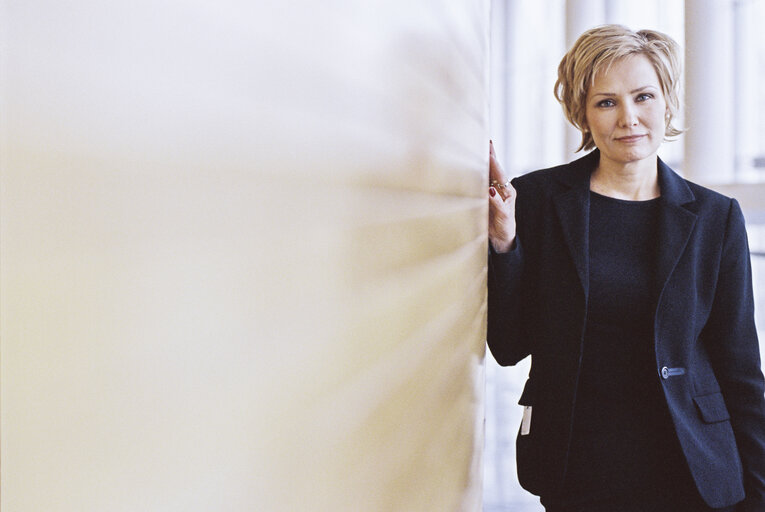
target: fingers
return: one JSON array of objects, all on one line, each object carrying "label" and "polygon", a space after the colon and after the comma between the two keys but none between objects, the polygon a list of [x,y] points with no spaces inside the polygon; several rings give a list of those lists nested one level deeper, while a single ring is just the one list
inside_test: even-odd
[{"label": "fingers", "polygon": [[514,206],[515,199],[516,195],[516,191],[512,186],[508,184],[504,189],[499,189],[493,186],[489,187],[490,202],[495,204],[500,208],[502,208],[503,203],[508,203],[512,206]]},{"label": "fingers", "polygon": [[503,252],[510,248],[515,238],[515,212],[514,195],[505,198],[499,193],[495,187],[490,187],[489,192],[489,223],[488,230],[489,238],[497,252]]},{"label": "fingers", "polygon": [[504,191],[509,184],[508,180],[505,175],[499,163],[494,150],[493,144],[490,140],[489,180],[491,185],[496,187],[497,190],[501,193],[504,198],[508,195]]},{"label": "fingers", "polygon": [[504,174],[496,156],[492,140],[490,142],[489,161],[490,165],[489,172],[490,181],[489,194],[489,238],[496,251],[503,252],[510,249],[515,239],[515,207],[516,191]]},{"label": "fingers", "polygon": [[505,201],[510,201],[514,202],[517,194],[513,186],[508,181],[504,188],[499,191],[503,197]]},{"label": "fingers", "polygon": [[490,180],[494,180],[504,184],[504,180],[505,182],[504,174],[500,165],[497,159],[493,148],[493,144],[490,144],[490,157],[489,164],[490,162],[489,174]]},{"label": "fingers", "polygon": [[490,205],[494,207],[495,209],[500,210],[503,208],[503,204],[505,200],[503,196],[493,187],[490,187],[489,192],[490,198]]},{"label": "fingers", "polygon": [[503,201],[512,200],[516,197],[516,192],[514,188],[509,180],[503,183],[499,183],[493,180],[492,180],[490,184],[490,195],[492,189],[495,193],[500,196]]},{"label": "fingers", "polygon": [[515,190],[511,185],[506,189],[507,193],[506,197],[499,192],[495,187],[489,187],[489,217],[490,227],[496,228],[502,225],[512,224],[512,231],[514,231],[515,213],[515,201],[516,195]]}]

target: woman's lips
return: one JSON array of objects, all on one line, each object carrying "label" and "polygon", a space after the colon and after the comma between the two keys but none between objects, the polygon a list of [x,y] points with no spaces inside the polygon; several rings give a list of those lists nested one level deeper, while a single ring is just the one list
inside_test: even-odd
[{"label": "woman's lips", "polygon": [[620,142],[630,143],[631,142],[635,142],[641,139],[647,135],[642,134],[644,135],[633,135],[622,137],[617,138],[616,140]]}]

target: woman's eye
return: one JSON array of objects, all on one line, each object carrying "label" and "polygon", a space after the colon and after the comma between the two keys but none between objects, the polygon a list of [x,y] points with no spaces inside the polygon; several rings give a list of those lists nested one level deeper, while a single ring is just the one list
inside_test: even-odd
[{"label": "woman's eye", "polygon": [[636,97],[637,101],[645,101],[645,100],[653,98],[653,95],[649,93],[643,93],[639,95]]},{"label": "woman's eye", "polygon": [[610,107],[614,105],[614,104],[613,100],[608,99],[598,102],[597,105],[599,107]]}]

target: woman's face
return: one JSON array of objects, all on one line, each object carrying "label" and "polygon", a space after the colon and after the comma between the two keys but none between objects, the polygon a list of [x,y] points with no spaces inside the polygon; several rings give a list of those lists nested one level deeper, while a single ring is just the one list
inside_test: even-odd
[{"label": "woman's face", "polygon": [[667,112],[667,105],[656,73],[648,58],[639,53],[619,60],[613,63],[608,71],[596,74],[586,100],[586,120],[595,144],[601,152],[601,165],[605,160],[609,163],[624,165],[655,158],[657,151],[665,136],[665,116]]}]

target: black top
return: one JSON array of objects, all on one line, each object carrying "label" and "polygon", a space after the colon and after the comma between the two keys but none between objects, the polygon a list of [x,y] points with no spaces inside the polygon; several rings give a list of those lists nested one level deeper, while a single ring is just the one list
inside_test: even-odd
[{"label": "black top", "polygon": [[590,192],[589,250],[589,294],[581,371],[578,383],[571,444],[564,493],[567,502],[574,504],[625,499],[628,495],[658,492],[666,482],[678,482],[676,473],[684,464],[658,379],[654,350],[653,323],[657,297],[655,267],[657,248],[656,230],[660,198],[646,201],[625,201]]}]

